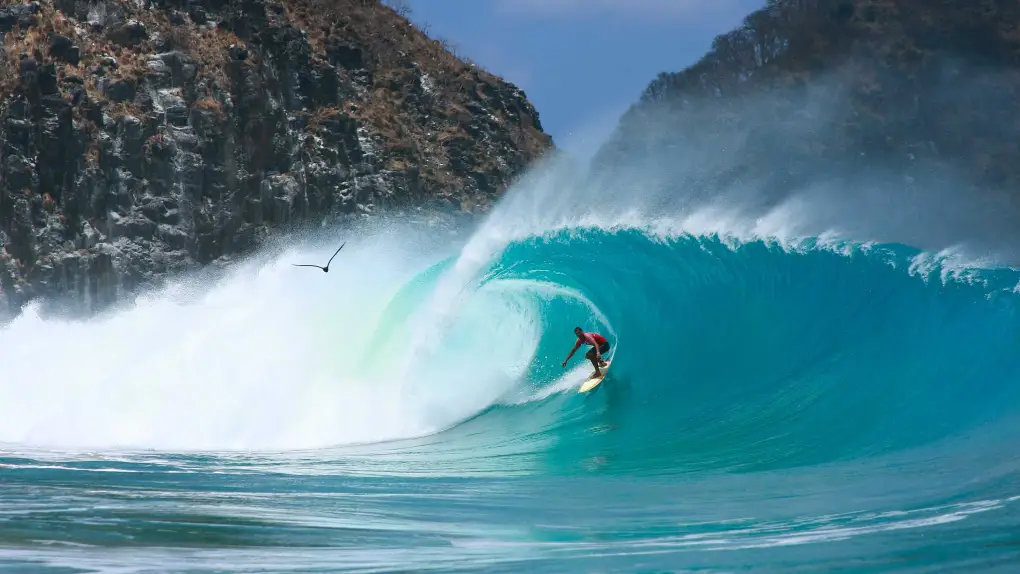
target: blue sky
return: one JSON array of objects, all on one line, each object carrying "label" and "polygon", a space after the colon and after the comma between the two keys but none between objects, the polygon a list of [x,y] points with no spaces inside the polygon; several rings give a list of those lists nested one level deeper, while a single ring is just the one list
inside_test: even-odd
[{"label": "blue sky", "polygon": [[708,50],[714,37],[739,25],[744,16],[763,5],[764,0],[403,0],[411,9],[410,18],[434,38],[441,37],[453,42],[457,53],[522,88],[539,111],[544,130],[553,136],[557,146],[586,161],[615,126],[617,119],[660,71],[678,71],[694,62]]}]

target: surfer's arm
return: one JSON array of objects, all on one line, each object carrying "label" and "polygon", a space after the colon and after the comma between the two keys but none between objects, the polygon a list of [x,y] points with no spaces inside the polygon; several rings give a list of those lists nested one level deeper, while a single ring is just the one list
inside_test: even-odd
[{"label": "surfer's arm", "polygon": [[566,363],[573,355],[579,347],[582,341],[578,340],[575,344],[562,364],[565,368]]}]

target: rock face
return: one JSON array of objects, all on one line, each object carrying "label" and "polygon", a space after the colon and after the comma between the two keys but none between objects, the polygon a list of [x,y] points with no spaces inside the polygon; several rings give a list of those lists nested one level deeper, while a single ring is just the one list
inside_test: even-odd
[{"label": "rock face", "polygon": [[697,63],[682,71],[659,74],[621,121],[615,136],[600,151],[595,163],[607,172],[645,158],[668,169],[668,186],[703,192],[746,184],[762,195],[778,196],[819,182],[846,181],[849,192],[871,186],[871,181],[852,186],[854,179],[875,176],[889,182],[889,193],[915,193],[920,196],[950,180],[960,194],[980,194],[983,201],[1010,204],[1020,218],[1020,202],[1014,190],[1020,185],[1020,124],[1016,120],[1020,111],[1020,4],[1013,2],[975,2],[967,0],[835,0],[827,1],[769,0],[765,7],[746,16],[742,26],[716,38],[710,51]]},{"label": "rock face", "polygon": [[274,230],[412,207],[458,212],[484,211],[526,166],[553,145],[541,129],[538,114],[519,89],[455,57],[378,0],[151,0],[47,0],[0,6],[0,32],[4,33],[0,65],[0,305],[15,312],[34,296],[55,296],[86,312],[98,310],[140,286],[174,272],[248,252]]}]

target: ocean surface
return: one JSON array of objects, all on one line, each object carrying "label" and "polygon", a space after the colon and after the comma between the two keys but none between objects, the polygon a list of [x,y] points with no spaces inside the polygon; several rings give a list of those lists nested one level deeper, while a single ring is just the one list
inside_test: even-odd
[{"label": "ocean surface", "polygon": [[[514,190],[482,225],[460,236],[394,220],[353,232],[329,229],[242,262],[218,280],[187,276],[87,322],[47,315],[34,305],[0,330],[0,572],[803,572],[1020,572],[1020,313],[1019,274],[1009,267],[874,237],[796,231],[811,211],[774,209],[749,219],[713,210],[622,209],[635,198],[622,195],[616,206],[580,212],[556,189]],[[612,343],[610,373],[597,391],[581,396],[575,389],[591,371],[580,350],[564,369],[575,326],[604,334]],[[290,265],[327,260],[341,240],[348,242],[327,274]]]}]

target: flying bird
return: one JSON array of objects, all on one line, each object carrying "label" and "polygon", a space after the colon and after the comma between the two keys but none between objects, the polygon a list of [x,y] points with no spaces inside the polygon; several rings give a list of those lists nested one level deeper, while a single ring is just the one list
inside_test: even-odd
[{"label": "flying bird", "polygon": [[329,260],[325,267],[317,265],[311,264],[291,264],[299,267],[315,267],[320,269],[324,272],[329,273],[329,265],[335,257],[344,246],[345,241],[337,250]]}]

